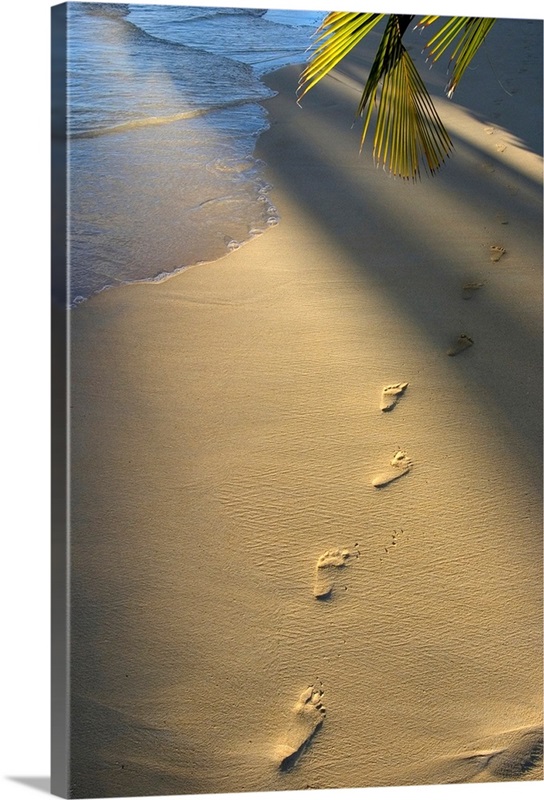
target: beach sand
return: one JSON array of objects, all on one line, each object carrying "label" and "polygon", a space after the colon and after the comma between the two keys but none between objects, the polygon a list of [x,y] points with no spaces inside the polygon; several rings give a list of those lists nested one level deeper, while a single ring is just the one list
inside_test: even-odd
[{"label": "beach sand", "polygon": [[439,110],[454,140],[456,151],[438,176],[413,184],[392,179],[374,166],[367,147],[359,156],[359,129],[351,125],[368,63],[368,49],[352,56],[297,106],[294,99],[300,66],[282,69],[265,80],[279,95],[266,102],[271,127],[259,140],[256,155],[264,160],[281,223],[221,260],[191,268],[160,284],[138,284],[105,291],[71,313],[72,792],[76,796],[167,794],[541,779],[542,719],[542,183],[542,23],[500,20],[490,36],[487,50],[451,101],[441,98],[442,80],[431,72]]}]

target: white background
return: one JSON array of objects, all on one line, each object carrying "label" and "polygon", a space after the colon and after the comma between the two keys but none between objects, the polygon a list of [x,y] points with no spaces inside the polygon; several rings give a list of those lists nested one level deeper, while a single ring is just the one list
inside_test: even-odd
[{"label": "white background", "polygon": [[[0,174],[8,178],[0,186],[2,233],[0,245],[3,295],[0,311],[3,387],[0,391],[2,414],[1,504],[3,648],[0,663],[2,672],[0,776],[2,796],[9,799],[39,797],[31,779],[49,777],[49,535],[49,107],[49,23],[51,3],[46,0],[8,0],[2,4],[0,50],[2,61]],[[261,3],[244,0],[193,1],[194,5],[361,10],[542,18],[540,7],[530,0],[508,3],[500,0],[395,0],[389,4],[375,0],[366,7],[364,2],[332,0],[271,0]],[[323,794],[328,799],[364,797],[364,800],[428,798],[531,798],[541,794],[542,784],[535,783],[501,784],[328,791]],[[254,796],[256,800],[279,797],[275,792]],[[288,793],[295,800],[301,800],[301,793]],[[170,0],[162,0],[162,4],[180,4]]]}]

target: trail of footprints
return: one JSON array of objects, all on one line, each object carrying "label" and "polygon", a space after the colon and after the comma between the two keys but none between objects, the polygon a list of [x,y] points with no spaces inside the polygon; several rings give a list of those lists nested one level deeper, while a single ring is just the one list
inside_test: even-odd
[{"label": "trail of footprints", "polygon": [[[474,343],[472,337],[466,333],[461,333],[446,352],[448,356],[454,356],[459,354],[471,347]],[[462,299],[469,300],[473,297],[475,293],[483,287],[485,283],[478,281],[468,281],[463,284],[462,291]],[[507,251],[502,245],[493,245],[489,247],[490,259],[492,262],[497,263]],[[498,214],[497,218],[502,225],[508,224],[508,220],[502,214]]]},{"label": "trail of footprints", "polygon": [[[276,760],[281,771],[288,772],[294,767],[311,742],[314,735],[323,723],[327,712],[322,701],[324,691],[322,686],[312,685],[303,690],[292,710],[288,727],[276,750]],[[360,555],[357,542],[353,549],[330,549],[321,554],[316,561],[313,594],[317,601],[328,601],[333,594],[339,573],[345,569],[353,559],[357,559]],[[393,456],[388,467],[373,479],[372,484],[376,487],[383,487],[404,475],[411,469],[411,462],[404,450],[398,450]],[[390,412],[408,387],[408,382],[401,382],[383,387],[379,408],[383,412]]]},{"label": "trail of footprints", "polygon": [[[281,771],[289,772],[296,764],[325,720],[326,710],[322,700],[324,693],[323,686],[313,684],[303,690],[293,708],[287,729],[276,750],[277,762]],[[537,728],[523,731],[510,746],[503,750],[499,750],[479,759],[477,772],[487,771],[500,779],[515,780],[530,771],[542,762],[542,729]],[[316,561],[313,595],[317,601],[328,601],[334,592],[338,577],[353,560],[360,556],[356,543],[354,549],[330,549],[320,555]],[[400,448],[394,454],[388,466],[372,479],[372,485],[379,489],[397,480],[408,473],[412,466],[411,458]],[[408,387],[408,382],[400,382],[383,387],[379,407],[382,412],[391,412]],[[462,333],[446,352],[448,356],[455,356],[473,345],[474,341],[468,334]],[[483,286],[483,282],[474,281],[463,284],[461,297],[467,301]],[[491,246],[490,251],[491,260],[497,262],[506,251],[502,246]],[[397,542],[394,536],[393,545]]]}]

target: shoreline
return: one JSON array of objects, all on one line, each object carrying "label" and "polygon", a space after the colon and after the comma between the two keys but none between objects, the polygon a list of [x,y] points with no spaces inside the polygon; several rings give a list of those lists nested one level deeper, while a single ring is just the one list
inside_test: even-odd
[{"label": "shoreline", "polygon": [[[70,307],[75,308],[91,296],[107,289],[132,283],[159,281],[192,266],[220,258],[275,223],[275,209],[267,213],[266,188],[262,179],[262,168],[253,157],[256,139],[268,125],[262,101],[271,93],[262,77],[275,69],[275,62],[304,58],[304,41],[310,34],[301,34],[296,25],[288,26],[270,20],[267,24],[273,33],[271,48],[285,46],[285,52],[266,60],[266,50],[259,53],[266,62],[266,73],[257,48],[252,63],[237,58],[235,53],[226,68],[233,86],[210,101],[203,86],[203,99],[198,108],[190,108],[176,114],[134,119],[116,124],[109,119],[80,131],[70,138],[73,149],[80,141],[82,150],[75,149],[71,170],[75,185],[86,185],[87,192],[74,192],[73,262]],[[119,24],[137,30],[139,22],[145,35],[167,48],[168,41],[160,39],[145,15],[140,19],[136,10],[135,23],[120,17]],[[97,163],[103,165],[102,183],[109,173],[117,187],[111,199],[93,179]],[[101,214],[117,216],[115,225],[94,230],[91,220]],[[125,163],[132,176],[131,185],[122,190],[123,176],[115,171]],[[161,200],[147,191],[152,185],[161,186]],[[94,206],[88,209],[79,194],[94,197]],[[204,119],[196,128],[181,121],[200,117]],[[112,135],[108,142],[92,145],[92,141],[108,134]],[[208,55],[211,60],[219,56],[212,42]],[[237,85],[241,70],[248,84]],[[289,35],[280,42],[278,31],[283,29]],[[198,33],[193,33],[197,38],[195,52],[204,55],[198,48]],[[250,19],[265,15],[265,9]],[[143,201],[133,202],[133,196],[141,197]],[[292,48],[298,41],[300,53]],[[115,210],[126,208],[125,216]]]},{"label": "shoreline", "polygon": [[[541,284],[542,249],[537,157],[500,133],[513,115],[522,126],[523,87],[538,78],[512,70],[519,93],[514,103],[480,68],[457,105],[440,105],[454,127],[458,153],[436,177],[410,186],[389,179],[358,153],[358,133],[350,128],[364,57],[355,56],[297,106],[293,98],[299,64],[266,74],[277,95],[265,102],[271,126],[258,139],[254,156],[265,161],[281,223],[234,252],[156,283],[135,283],[95,295],[70,314],[72,328],[73,674],[73,693],[82,713],[74,731],[77,795],[244,791],[541,779],[541,771],[523,766],[538,749],[542,683],[541,540]],[[541,30],[524,22],[499,30],[531,60],[541,44]],[[409,469],[382,489],[375,483],[399,449],[407,453]],[[300,741],[299,708],[308,720],[308,745],[292,769],[277,768]],[[380,411],[381,390],[399,381],[409,384],[390,412]],[[483,94],[501,120],[479,120],[466,109]],[[449,359],[446,352],[462,331],[475,345]],[[468,281],[484,284],[467,300],[462,295]],[[318,703],[327,710],[317,725]]]},{"label": "shoreline", "polygon": [[[245,246],[269,231],[269,226],[260,232],[237,243],[238,247],[229,250],[215,258],[199,260],[176,268],[171,272],[152,277],[132,280],[125,282],[106,286],[91,295],[80,300],[76,298],[69,308],[74,309],[94,296],[111,289],[117,289],[134,284],[160,284],[190,269],[203,266],[222,260],[228,256],[235,250]],[[458,116],[455,111],[457,104],[457,98],[461,95],[470,79],[463,83],[463,90],[456,90],[456,102],[446,101],[445,96],[435,95],[434,99],[445,118],[451,116],[450,125],[450,133],[455,134],[459,124]],[[361,78],[365,71],[360,64],[358,69],[353,67],[360,60],[356,54],[352,53],[349,58],[348,63],[352,65],[351,70],[348,66],[343,75],[342,80],[346,87],[353,88],[355,92],[360,94]],[[536,132],[538,116],[538,108],[534,106],[528,111],[521,115],[523,124],[527,127],[527,117],[532,116],[530,128],[532,134],[531,139],[535,155],[542,157],[542,123],[540,122],[540,135]],[[273,69],[269,72],[261,73],[257,75],[259,81],[276,94],[278,90],[273,88],[275,83],[275,76],[286,70],[296,71],[300,74],[306,62],[298,62]],[[527,145],[523,141],[513,138],[509,130],[502,130],[500,124],[495,123],[493,131],[488,127],[490,135],[499,134],[494,137],[498,140],[502,134],[514,144],[520,144],[524,149]],[[269,130],[269,126],[260,130],[255,137],[255,144],[250,158],[256,162],[262,160],[259,155],[260,141],[263,135]],[[267,119],[271,116],[267,106],[274,100],[276,95],[267,98],[244,101],[250,104],[255,102],[266,111]],[[371,144],[369,140],[360,158],[366,160],[365,169],[371,164]],[[539,168],[533,166],[527,172],[527,179],[539,180]],[[477,109],[485,107],[486,103],[482,104],[480,98],[468,109],[461,108],[461,113],[469,109],[472,114]],[[457,157],[455,149],[449,159],[438,173],[438,180],[451,161]],[[503,93],[509,95],[508,90],[495,74],[494,76]],[[516,167],[522,170],[527,168],[522,159],[517,159]],[[480,166],[488,171],[493,171],[494,167],[489,163]],[[433,181],[432,177],[423,174],[421,182]],[[308,103],[315,91],[315,89],[304,99],[304,103]],[[474,93],[469,88],[466,95],[473,101]],[[263,176],[267,173],[268,165],[264,161],[263,166]],[[402,184],[402,180],[385,176],[388,179]],[[513,20],[499,19],[500,24],[506,24]],[[346,125],[353,124],[353,119],[346,117]],[[507,143],[501,141],[497,146],[507,148]],[[269,187],[265,195],[266,199],[274,187]],[[532,20],[516,20],[520,23],[526,23]],[[491,72],[495,73],[495,67],[490,63]],[[484,118],[482,111],[478,111],[483,122]],[[491,104],[487,101],[487,110],[491,109]],[[429,68],[427,78],[431,77],[431,72]],[[281,214],[278,220],[275,224],[281,223]],[[293,92],[293,100],[297,94]],[[454,108],[453,114],[448,113]],[[423,69],[422,74],[426,75]]]}]

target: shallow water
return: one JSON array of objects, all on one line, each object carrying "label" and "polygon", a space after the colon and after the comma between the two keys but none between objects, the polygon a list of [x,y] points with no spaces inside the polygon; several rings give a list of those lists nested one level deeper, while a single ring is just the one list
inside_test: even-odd
[{"label": "shallow water", "polygon": [[273,94],[258,77],[287,63],[301,62],[324,13],[116,4],[68,3],[68,90],[69,252],[68,299],[74,305],[106,287],[134,281],[161,279],[189,265],[217,258],[278,222],[277,210],[269,204],[262,163],[252,157],[257,137],[268,126],[266,112],[259,102]]}]

